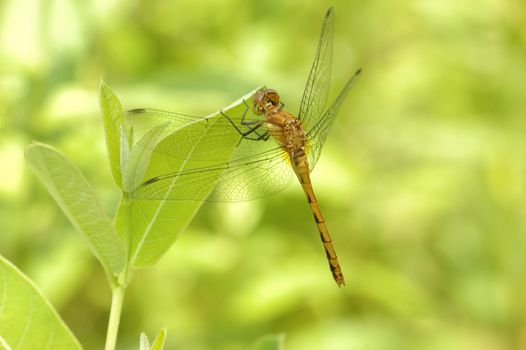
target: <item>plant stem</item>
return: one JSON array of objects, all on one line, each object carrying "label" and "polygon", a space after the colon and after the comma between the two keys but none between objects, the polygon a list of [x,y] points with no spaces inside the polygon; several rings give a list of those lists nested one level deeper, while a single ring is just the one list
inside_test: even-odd
[{"label": "plant stem", "polygon": [[118,285],[112,289],[112,302],[107,333],[105,348],[105,350],[114,350],[116,345],[119,326],[121,314],[125,291],[125,287]]},{"label": "plant stem", "polygon": [[[128,261],[127,262],[123,270],[117,278],[109,279],[112,292],[112,300],[106,339],[105,350],[115,350],[117,339],[124,298],[126,288],[133,272]],[[117,213],[117,221],[121,220],[122,225],[116,224],[117,229],[125,230],[120,236],[131,237],[130,216],[131,218],[131,201],[127,192],[123,192]]]}]

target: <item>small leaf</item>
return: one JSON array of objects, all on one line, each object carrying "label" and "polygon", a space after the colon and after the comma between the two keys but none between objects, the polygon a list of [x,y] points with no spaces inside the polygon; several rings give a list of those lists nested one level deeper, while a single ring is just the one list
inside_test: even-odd
[{"label": "small leaf", "polygon": [[122,106],[118,98],[109,86],[103,81],[101,81],[100,90],[99,101],[102,115],[105,134],[105,138],[112,176],[116,185],[120,188],[122,188],[121,170],[120,163],[120,139],[119,130],[115,126],[115,121],[123,112]]},{"label": "small leaf", "polygon": [[166,329],[164,328],[162,329],[161,330],[150,347],[150,344],[147,335],[143,332],[141,333],[140,338],[140,350],[162,350],[164,347],[165,340],[166,334]]},{"label": "small leaf", "polygon": [[266,335],[261,337],[254,342],[249,348],[249,350],[284,350],[285,348],[284,346],[285,334],[272,334]]},{"label": "small leaf", "polygon": [[150,344],[147,336],[143,331],[140,336],[140,350],[151,350]]},{"label": "small leaf", "polygon": [[123,173],[123,190],[129,192],[137,186],[143,178],[148,167],[152,153],[162,134],[167,125],[168,124],[161,124],[152,129],[142,137],[140,143],[146,145],[146,147],[137,147],[133,148],[127,157],[126,164]]},{"label": "small leaf", "polygon": [[91,185],[76,166],[67,159],[62,153],[48,145],[38,143],[34,143],[26,148],[26,158],[30,167],[45,185],[52,196],[73,225],[87,241],[88,245],[93,253],[101,263],[111,278],[111,273],[117,274],[123,269],[125,261],[125,251],[123,242],[114,229],[111,222],[104,212]]},{"label": "small leaf", "polygon": [[31,350],[48,349],[61,350],[82,349],[81,345],[64,323],[60,317],[38,289],[22,272],[0,255],[0,349],[8,349]]},{"label": "small leaf", "polygon": [[152,344],[151,349],[152,350],[162,350],[164,347],[166,335],[166,330],[164,327],[163,330],[162,328]]}]

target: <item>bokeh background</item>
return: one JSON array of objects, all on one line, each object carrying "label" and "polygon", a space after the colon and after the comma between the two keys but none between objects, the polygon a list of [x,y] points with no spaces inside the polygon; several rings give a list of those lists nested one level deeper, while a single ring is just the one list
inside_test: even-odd
[{"label": "bokeh background", "polygon": [[168,327],[168,349],[243,349],[262,334],[286,333],[286,350],[415,349],[526,349],[526,3],[518,0],[370,1],[230,1],[4,0],[0,2],[0,253],[15,263],[39,285],[87,349],[102,349],[111,296],[103,272],[74,230],[24,162],[23,149],[33,140],[49,143],[72,157],[95,187],[107,212],[113,215],[119,194],[111,180],[104,147],[97,95],[101,77],[114,89],[126,108],[153,107],[199,115],[212,113],[263,83],[279,90],[290,111],[297,111],[316,46],[323,15],[330,4],[335,6],[336,22],[332,97],[358,66],[365,71],[343,107],[312,178],[336,246],[348,285],[339,290],[331,279],[312,218],[298,184],[268,199],[237,204],[206,204],[171,249],[154,267],[137,272],[126,296],[118,349],[137,349],[141,330],[153,337],[161,327]]}]

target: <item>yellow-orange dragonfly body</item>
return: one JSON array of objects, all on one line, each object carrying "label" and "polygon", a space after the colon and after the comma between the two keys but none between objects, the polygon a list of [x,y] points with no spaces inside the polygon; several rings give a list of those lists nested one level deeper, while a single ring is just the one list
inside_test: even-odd
[{"label": "yellow-orange dragonfly body", "polygon": [[[139,199],[183,200],[202,199],[202,193],[210,182],[214,183],[215,189],[207,198],[212,201],[240,201],[258,198],[280,191],[289,184],[294,175],[298,178],[307,198],[323,244],[334,280],[340,286],[344,284],[344,279],[331,238],[314,192],[309,175],[317,161],[331,125],[340,107],[361,71],[357,71],[348,81],[333,103],[325,110],[330,82],[334,25],[334,13],[331,7],[325,17],[315,58],[302,99],[299,114],[295,116],[284,110],[279,94],[275,90],[264,88],[257,91],[252,98],[252,110],[248,105],[243,115],[233,116],[220,112],[224,118],[214,120],[151,109],[138,109],[127,112],[126,120],[139,121],[144,125],[148,125],[148,120],[173,122],[174,138],[155,147],[157,151],[167,155],[177,157],[182,154],[197,164],[181,170],[155,176],[137,186],[132,192],[132,197]],[[210,163],[220,151],[222,139],[237,137],[237,151],[226,161]],[[195,141],[211,145],[196,151],[192,146]],[[181,133],[181,125],[190,125]],[[199,166],[200,161],[206,161],[206,166]],[[255,118],[247,117],[250,111]]]},{"label": "yellow-orange dragonfly body", "polygon": [[333,244],[315,195],[313,189],[310,177],[310,168],[307,156],[308,146],[308,142],[302,125],[300,119],[282,109],[279,100],[279,96],[276,91],[269,89],[265,89],[257,92],[253,99],[256,111],[265,115],[266,121],[266,127],[269,133],[287,153],[290,158],[291,165],[304,191],[313,214],[326,254],[333,277],[339,287],[344,283],[344,277],[339,264]]}]

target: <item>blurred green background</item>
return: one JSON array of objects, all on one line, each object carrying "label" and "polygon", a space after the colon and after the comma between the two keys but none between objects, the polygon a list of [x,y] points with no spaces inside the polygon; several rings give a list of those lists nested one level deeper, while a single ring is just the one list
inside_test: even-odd
[{"label": "blurred green background", "polygon": [[102,348],[111,296],[102,270],[47,192],[25,165],[23,149],[33,140],[49,143],[73,158],[94,185],[105,207],[112,215],[119,195],[111,180],[104,147],[97,95],[101,77],[117,92],[125,108],[152,107],[199,115],[212,113],[263,83],[278,90],[290,111],[297,111],[314,53],[324,13],[330,4],[335,6],[336,20],[332,97],[358,66],[365,71],[341,110],[312,178],[345,274],[347,286],[339,290],[331,278],[312,217],[298,183],[268,199],[237,204],[206,204],[169,252],[153,268],[137,272],[126,296],[118,349],[136,349],[141,330],[153,337],[162,326],[168,327],[168,349],[243,349],[262,334],[286,332],[286,350],[323,349],[526,349],[526,2],[513,0],[423,1],[240,1],[5,0],[0,2],[0,252],[36,281],[87,349]]}]

